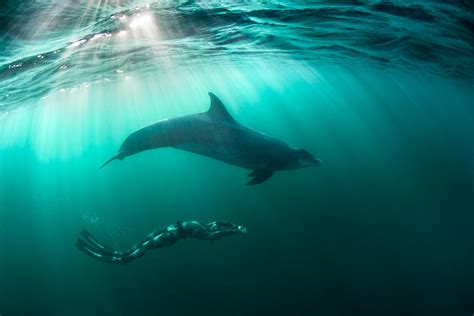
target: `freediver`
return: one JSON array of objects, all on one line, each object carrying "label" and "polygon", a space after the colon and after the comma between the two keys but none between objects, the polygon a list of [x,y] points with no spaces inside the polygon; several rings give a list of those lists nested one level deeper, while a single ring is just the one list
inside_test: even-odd
[{"label": "freediver", "polygon": [[105,245],[92,236],[88,231],[84,229],[80,232],[81,236],[77,240],[76,246],[83,252],[88,255],[97,260],[109,263],[126,264],[143,256],[148,250],[171,246],[181,239],[191,238],[211,241],[220,239],[225,236],[235,235],[241,233],[245,234],[247,231],[246,227],[237,225],[227,221],[216,221],[205,224],[195,221],[186,221],[184,222],[178,222],[174,224],[155,231],[147,236],[146,239],[124,252],[117,251]]}]

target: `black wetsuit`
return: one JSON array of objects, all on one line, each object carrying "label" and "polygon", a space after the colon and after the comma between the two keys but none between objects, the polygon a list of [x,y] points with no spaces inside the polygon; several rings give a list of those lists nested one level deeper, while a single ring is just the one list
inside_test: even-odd
[{"label": "black wetsuit", "polygon": [[214,240],[219,239],[224,236],[247,232],[244,226],[238,226],[226,221],[219,221],[206,224],[202,224],[196,221],[188,221],[186,222],[180,222],[155,231],[147,236],[145,240],[135,245],[125,252],[119,252],[105,245],[92,236],[88,231],[84,230],[81,231],[82,238],[78,238],[76,245],[81,251],[97,260],[110,263],[125,264],[142,257],[149,249],[166,247],[172,245],[181,239],[190,238],[209,240]]}]

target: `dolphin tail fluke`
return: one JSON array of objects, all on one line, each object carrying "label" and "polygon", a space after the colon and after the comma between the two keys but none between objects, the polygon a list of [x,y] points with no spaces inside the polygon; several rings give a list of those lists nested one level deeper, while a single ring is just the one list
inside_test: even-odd
[{"label": "dolphin tail fluke", "polygon": [[116,159],[121,159],[120,157],[121,153],[118,153],[118,154],[112,157],[103,164],[100,168],[101,169],[111,162],[112,161]]}]

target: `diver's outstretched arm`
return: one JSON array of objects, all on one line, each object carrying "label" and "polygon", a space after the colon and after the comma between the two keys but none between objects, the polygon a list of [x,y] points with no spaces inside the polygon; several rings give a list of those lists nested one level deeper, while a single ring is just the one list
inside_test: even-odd
[{"label": "diver's outstretched arm", "polygon": [[199,226],[195,225],[195,228],[190,231],[189,237],[192,238],[206,240],[218,240],[225,236],[229,236],[241,233],[246,233],[246,227],[237,225],[227,221],[217,221],[206,224],[200,224],[197,222],[186,222],[183,224],[192,223],[198,223]]}]

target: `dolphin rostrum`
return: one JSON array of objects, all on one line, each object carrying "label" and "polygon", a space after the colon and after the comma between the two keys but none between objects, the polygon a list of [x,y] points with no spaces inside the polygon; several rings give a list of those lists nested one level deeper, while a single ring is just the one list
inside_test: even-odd
[{"label": "dolphin rostrum", "polygon": [[261,183],[270,178],[275,171],[297,169],[305,167],[321,165],[321,161],[305,150],[292,147],[284,142],[250,129],[237,122],[231,115],[217,96],[209,92],[211,104],[207,112],[183,116],[159,121],[153,124],[138,130],[129,135],[122,144],[117,154],[104,163],[101,168],[116,159],[122,160],[127,157],[146,150],[165,147],[171,147],[209,157],[236,166],[253,170],[248,176],[253,178],[246,185],[253,185]]}]

